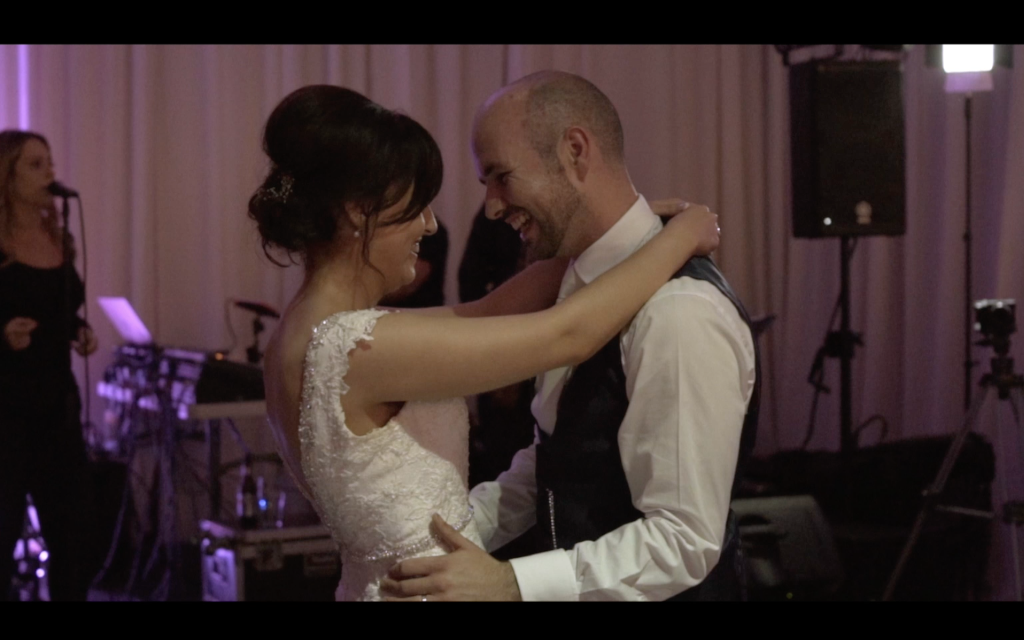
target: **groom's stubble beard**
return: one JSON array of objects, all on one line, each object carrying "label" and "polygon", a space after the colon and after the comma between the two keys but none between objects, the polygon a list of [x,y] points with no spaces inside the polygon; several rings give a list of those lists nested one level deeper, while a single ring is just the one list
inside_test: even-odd
[{"label": "groom's stubble beard", "polygon": [[573,247],[567,245],[567,241],[572,242],[572,225],[584,223],[587,218],[586,208],[582,195],[575,189],[566,176],[562,167],[558,170],[552,171],[549,201],[542,207],[531,213],[532,222],[538,226],[537,240],[533,243],[526,243],[524,248],[526,264],[561,256],[573,256]]}]

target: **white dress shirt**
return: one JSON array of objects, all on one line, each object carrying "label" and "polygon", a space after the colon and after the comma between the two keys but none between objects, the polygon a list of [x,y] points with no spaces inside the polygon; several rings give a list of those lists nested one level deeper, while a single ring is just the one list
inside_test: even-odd
[{"label": "white dress shirt", "polygon": [[[634,505],[645,517],[567,550],[554,550],[511,560],[523,600],[663,600],[701,582],[715,566],[721,552],[743,422],[754,384],[754,348],[751,333],[730,301],[712,284],[683,276],[668,282],[649,300],[619,337],[629,405],[617,438],[622,462]],[[491,552],[525,532],[535,523],[535,443],[515,455],[510,468],[493,482],[479,484],[471,493],[477,524],[486,547]],[[564,276],[560,300],[628,257],[663,227],[642,195],[621,219],[572,263]],[[564,367],[538,376],[532,409],[538,428],[550,434],[554,429],[558,397],[571,370]]]}]

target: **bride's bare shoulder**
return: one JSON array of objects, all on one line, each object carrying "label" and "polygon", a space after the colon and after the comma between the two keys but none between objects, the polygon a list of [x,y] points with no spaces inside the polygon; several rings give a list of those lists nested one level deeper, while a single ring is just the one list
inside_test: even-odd
[{"label": "bride's bare shoulder", "polygon": [[298,405],[304,359],[311,332],[312,319],[304,309],[294,307],[283,314],[268,342],[265,350],[264,367],[265,384],[271,411],[279,415],[284,414],[291,418],[281,421],[287,423],[296,422],[296,409]]},{"label": "bride's bare shoulder", "polygon": [[282,317],[268,344],[266,351],[268,362],[273,358],[277,366],[282,367],[288,371],[300,370],[312,335],[312,328],[319,322],[321,314],[317,314],[308,309],[300,307],[288,310]]}]

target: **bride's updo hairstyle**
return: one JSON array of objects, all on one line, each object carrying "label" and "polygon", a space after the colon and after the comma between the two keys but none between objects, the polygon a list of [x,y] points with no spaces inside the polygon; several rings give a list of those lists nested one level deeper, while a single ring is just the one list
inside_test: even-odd
[{"label": "bride's updo hairstyle", "polygon": [[[297,253],[307,267],[344,240],[362,243],[362,256],[368,258],[368,244],[374,229],[382,224],[399,224],[414,219],[439,193],[444,169],[439,148],[429,133],[411,117],[386,109],[353,90],[331,85],[310,85],[290,93],[273,111],[266,124],[262,146],[272,165],[268,175],[249,201],[249,216],[256,221],[266,256],[277,265],[286,266],[270,255],[272,247],[283,249],[293,263]],[[378,213],[398,203],[412,186],[412,198],[401,215],[381,223]],[[354,206],[367,217],[362,229],[355,229],[346,212],[346,206]]]}]

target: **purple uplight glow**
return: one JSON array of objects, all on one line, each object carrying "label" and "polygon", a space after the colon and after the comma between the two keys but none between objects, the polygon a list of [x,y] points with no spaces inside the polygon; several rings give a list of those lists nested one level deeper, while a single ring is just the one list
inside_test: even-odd
[{"label": "purple uplight glow", "polygon": [[27,131],[30,127],[29,96],[29,44],[18,45],[18,80],[19,102],[19,128]]},{"label": "purple uplight glow", "polygon": [[37,569],[35,573],[38,578],[42,578],[45,577],[46,573],[44,569],[40,568],[38,569]]},{"label": "purple uplight glow", "polygon": [[41,551],[39,555],[39,559],[42,563],[47,561],[49,556],[48,551],[44,550],[42,551]]}]

